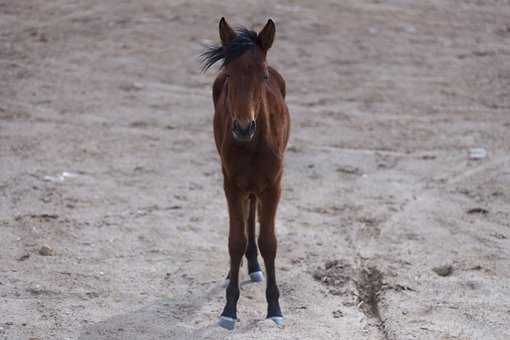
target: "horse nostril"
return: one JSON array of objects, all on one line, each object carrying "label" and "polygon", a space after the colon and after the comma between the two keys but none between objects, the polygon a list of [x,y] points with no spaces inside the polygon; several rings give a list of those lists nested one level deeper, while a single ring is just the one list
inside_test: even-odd
[{"label": "horse nostril", "polygon": [[239,122],[236,118],[236,120],[234,120],[233,125],[234,130],[239,131],[243,130],[242,129],[240,126]]},{"label": "horse nostril", "polygon": [[245,132],[249,131],[251,123],[246,124],[241,124],[241,122],[240,121],[236,119],[233,123],[233,128],[237,131],[242,133]]},{"label": "horse nostril", "polygon": [[256,128],[256,124],[255,120],[252,120],[251,124],[250,122],[249,130],[250,134],[253,134],[255,132]]}]

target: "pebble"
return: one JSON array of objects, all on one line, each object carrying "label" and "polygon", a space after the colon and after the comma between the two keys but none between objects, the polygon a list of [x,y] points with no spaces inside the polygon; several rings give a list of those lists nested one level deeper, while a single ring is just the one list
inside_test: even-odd
[{"label": "pebble", "polygon": [[30,256],[30,254],[28,253],[26,253],[24,254],[17,259],[19,261],[23,261],[27,260]]},{"label": "pebble", "polygon": [[344,316],[344,313],[340,310],[336,310],[332,312],[334,318],[340,318]]},{"label": "pebble", "polygon": [[450,265],[441,265],[443,266],[438,266],[433,268],[432,270],[438,275],[443,277],[451,275],[453,271],[453,267]]},{"label": "pebble", "polygon": [[55,250],[50,247],[46,245],[43,245],[39,250],[39,254],[43,256],[54,256],[55,254]]},{"label": "pebble", "polygon": [[481,160],[486,158],[488,154],[487,150],[483,148],[471,148],[469,151],[469,159],[474,160]]},{"label": "pebble", "polygon": [[465,213],[470,214],[479,214],[486,215],[490,212],[488,210],[484,208],[476,207],[477,208],[472,208],[466,211],[468,212]]}]

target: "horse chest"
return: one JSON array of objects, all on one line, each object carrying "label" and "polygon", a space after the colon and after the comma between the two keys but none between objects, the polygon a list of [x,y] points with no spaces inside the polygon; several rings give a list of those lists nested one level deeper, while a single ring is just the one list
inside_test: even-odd
[{"label": "horse chest", "polygon": [[276,162],[263,155],[258,154],[254,155],[248,155],[235,158],[237,159],[232,159],[227,166],[226,175],[230,181],[236,184],[237,187],[244,191],[254,193],[261,192],[269,185],[273,182],[278,171]]}]

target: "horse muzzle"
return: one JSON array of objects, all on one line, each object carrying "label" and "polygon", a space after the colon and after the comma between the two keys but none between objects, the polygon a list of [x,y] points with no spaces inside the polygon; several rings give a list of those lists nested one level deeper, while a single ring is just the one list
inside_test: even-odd
[{"label": "horse muzzle", "polygon": [[238,142],[248,142],[252,140],[255,134],[256,130],[256,124],[255,120],[252,120],[247,126],[243,128],[240,124],[238,120],[236,119],[233,123],[232,130],[233,138]]}]

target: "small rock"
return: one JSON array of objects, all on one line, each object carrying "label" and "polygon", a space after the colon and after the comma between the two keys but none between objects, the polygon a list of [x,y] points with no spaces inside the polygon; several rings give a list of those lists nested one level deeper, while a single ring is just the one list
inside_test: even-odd
[{"label": "small rock", "polygon": [[340,318],[344,316],[344,313],[340,310],[336,310],[332,312],[334,318]]},{"label": "small rock", "polygon": [[37,284],[32,287],[30,287],[26,290],[30,293],[34,295],[41,295],[43,291],[42,287],[38,284]]},{"label": "small rock", "polygon": [[55,250],[46,245],[43,245],[39,250],[39,254],[43,256],[54,256],[55,254]]},{"label": "small rock", "polygon": [[343,166],[341,166],[336,169],[337,172],[339,172],[352,175],[361,175],[364,173],[358,168],[353,166],[347,165]]},{"label": "small rock", "polygon": [[85,293],[87,297],[91,299],[98,298],[99,296],[100,295],[96,292],[87,292]]},{"label": "small rock", "polygon": [[444,277],[451,275],[453,271],[453,267],[450,265],[441,265],[443,266],[438,266],[433,268],[432,270],[438,275]]},{"label": "small rock", "polygon": [[20,261],[24,261],[30,257],[30,254],[28,253],[26,253],[24,254],[16,260]]},{"label": "small rock", "polygon": [[54,182],[59,183],[59,182],[63,182],[65,178],[61,175],[56,175],[58,176],[44,176],[44,181]]},{"label": "small rock", "polygon": [[488,154],[486,149],[482,148],[471,148],[469,151],[469,159],[472,160],[481,160],[486,158]]},{"label": "small rock", "polygon": [[324,274],[322,270],[318,269],[317,270],[313,272],[313,275],[312,273],[314,279],[318,281],[322,281],[322,280],[324,276]]},{"label": "small rock", "polygon": [[399,292],[402,291],[416,291],[416,290],[408,286],[403,285],[399,284],[394,284],[396,285],[390,286],[387,288],[392,289]]},{"label": "small rock", "polygon": [[33,219],[38,219],[42,220],[46,222],[53,219],[57,219],[58,217],[58,215],[56,214],[52,214],[44,213],[42,214],[31,214],[29,217]]},{"label": "small rock", "polygon": [[479,207],[475,207],[477,208],[472,208],[466,211],[468,212],[465,213],[470,214],[481,214],[485,215],[489,213],[489,211],[487,209]]}]

